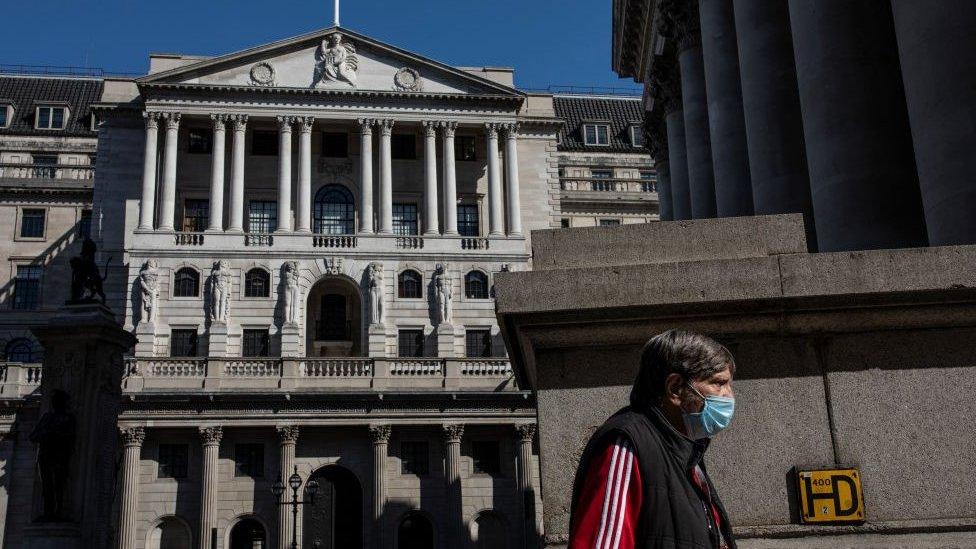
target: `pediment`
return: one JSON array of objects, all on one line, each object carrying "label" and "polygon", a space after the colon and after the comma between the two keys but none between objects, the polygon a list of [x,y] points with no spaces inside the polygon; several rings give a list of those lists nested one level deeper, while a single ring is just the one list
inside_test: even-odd
[{"label": "pediment", "polygon": [[137,81],[143,84],[190,84],[243,87],[358,91],[419,92],[442,94],[521,96],[515,89],[380,42],[343,28],[333,27],[305,35],[201,61],[144,77]]}]

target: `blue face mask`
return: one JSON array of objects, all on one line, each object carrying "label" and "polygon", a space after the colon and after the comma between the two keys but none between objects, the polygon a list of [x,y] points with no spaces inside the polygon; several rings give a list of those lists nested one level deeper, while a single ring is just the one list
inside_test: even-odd
[{"label": "blue face mask", "polygon": [[713,396],[704,396],[689,383],[688,387],[704,400],[704,407],[699,413],[684,413],[683,417],[689,438],[696,440],[712,437],[730,424],[734,409],[735,399],[731,397]]}]

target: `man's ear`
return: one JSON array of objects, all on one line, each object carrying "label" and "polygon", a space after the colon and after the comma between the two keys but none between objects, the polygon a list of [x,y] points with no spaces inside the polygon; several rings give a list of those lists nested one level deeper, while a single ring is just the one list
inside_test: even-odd
[{"label": "man's ear", "polygon": [[675,406],[680,406],[682,401],[682,397],[684,381],[681,375],[676,373],[670,373],[665,381],[665,390],[664,399]]}]

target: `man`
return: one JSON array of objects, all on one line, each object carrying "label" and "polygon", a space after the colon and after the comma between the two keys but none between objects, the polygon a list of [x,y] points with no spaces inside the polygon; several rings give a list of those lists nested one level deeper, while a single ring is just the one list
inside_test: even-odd
[{"label": "man", "polygon": [[583,453],[574,483],[570,528],[570,549],[695,548],[735,549],[735,545],[728,516],[709,478],[702,458],[711,437],[729,425],[734,407],[732,379],[735,369],[733,358],[727,349],[708,337],[695,333],[671,330],[651,338],[642,348],[639,371],[630,395],[630,404],[613,415],[592,436]]}]

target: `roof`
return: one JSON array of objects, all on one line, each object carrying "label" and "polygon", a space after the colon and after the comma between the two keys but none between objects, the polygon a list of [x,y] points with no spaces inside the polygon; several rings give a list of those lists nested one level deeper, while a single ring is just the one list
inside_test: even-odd
[{"label": "roof", "polygon": [[[81,137],[96,137],[97,133],[90,130],[91,104],[100,100],[103,87],[103,80],[94,78],[27,76],[0,75],[0,103],[11,103],[14,108],[13,118],[9,127],[0,129],[0,135],[72,136]],[[35,106],[43,102],[66,103],[69,108],[69,117],[65,130],[38,130],[34,128]]]},{"label": "roof", "polygon": [[[630,125],[641,124],[643,117],[641,98],[574,95],[554,95],[553,100],[556,117],[563,119],[567,123],[559,133],[560,142],[557,150],[566,151],[649,153],[645,147],[635,148],[632,144],[629,132]],[[591,121],[609,123],[609,146],[599,146],[585,145],[582,132],[582,123]]]}]

